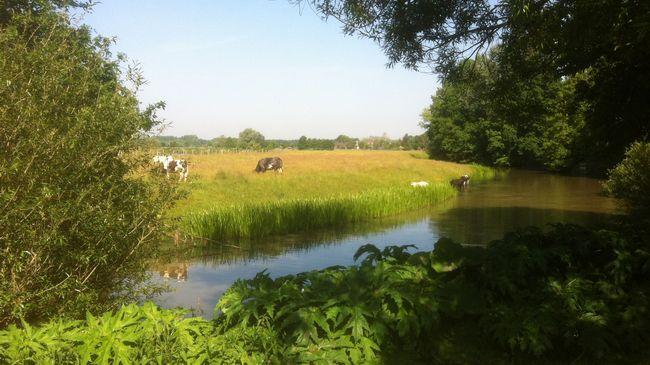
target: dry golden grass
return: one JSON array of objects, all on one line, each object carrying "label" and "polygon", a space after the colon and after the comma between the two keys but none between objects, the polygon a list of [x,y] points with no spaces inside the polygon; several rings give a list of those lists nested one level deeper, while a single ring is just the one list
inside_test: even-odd
[{"label": "dry golden grass", "polygon": [[[310,198],[322,198],[362,193],[371,190],[408,186],[411,181],[445,182],[466,173],[477,176],[485,170],[479,166],[467,165],[426,159],[426,155],[422,152],[402,151],[374,151],[341,150],[337,151],[275,151],[263,153],[234,153],[182,156],[190,162],[190,178],[185,185],[190,191],[188,198],[180,202],[173,212],[174,215],[183,215],[188,212],[195,212],[220,206]],[[261,157],[278,156],[284,160],[284,173],[269,172],[258,174],[252,171]]]}]

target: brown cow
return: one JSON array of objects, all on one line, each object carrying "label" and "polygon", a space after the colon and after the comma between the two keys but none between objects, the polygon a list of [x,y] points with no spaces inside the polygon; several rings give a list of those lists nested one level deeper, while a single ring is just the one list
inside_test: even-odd
[{"label": "brown cow", "polygon": [[469,185],[469,181],[470,179],[469,175],[463,175],[458,179],[452,179],[450,182],[451,185],[459,189],[461,189],[465,188]]}]

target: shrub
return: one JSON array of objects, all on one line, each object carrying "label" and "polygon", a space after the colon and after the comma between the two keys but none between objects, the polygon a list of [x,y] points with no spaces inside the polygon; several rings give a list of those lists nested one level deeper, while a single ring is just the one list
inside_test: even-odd
[{"label": "shrub", "polygon": [[161,310],[150,302],[141,306],[129,305],[115,312],[108,312],[98,317],[89,314],[84,321],[53,321],[38,327],[31,327],[24,322],[21,329],[12,325],[7,330],[0,332],[0,363],[72,364],[98,363],[103,364],[197,364],[208,363],[231,364],[259,364],[278,357],[281,349],[275,340],[274,334],[267,328],[260,326],[237,329],[222,335],[216,335],[213,323],[199,318],[185,318],[186,310]]},{"label": "shrub", "polygon": [[[9,23],[0,26],[0,157],[0,323],[1,327],[21,316],[32,322],[56,314],[76,315],[88,309],[105,309],[120,299],[134,294],[134,288],[144,277],[146,260],[154,250],[161,227],[159,215],[173,194],[172,185],[152,179],[143,179],[141,169],[148,161],[138,151],[139,138],[156,123],[154,106],[141,111],[134,92],[125,86],[122,58],[111,58],[108,39],[91,37],[89,29],[72,27],[64,14],[44,9],[38,14],[15,14]],[[139,81],[136,73],[131,79],[136,87]]]},{"label": "shrub", "polygon": [[288,350],[303,362],[365,363],[383,358],[419,363],[467,364],[478,363],[589,363],[599,358],[603,363],[633,361],[647,356],[649,292],[650,254],[637,237],[627,238],[613,231],[588,229],[570,225],[558,225],[549,233],[533,228],[513,233],[483,248],[463,246],[442,238],[432,252],[409,253],[406,247],[389,247],[382,251],[370,245],[362,247],[355,257],[365,257],[359,266],[331,268],[272,279],[263,272],[252,280],[239,280],[223,295],[216,308],[217,322],[222,333],[268,320]]},{"label": "shrub", "polygon": [[645,217],[650,217],[650,142],[634,142],[628,149],[625,154],[625,158],[619,164],[609,171],[608,181],[605,184],[605,190],[613,196],[622,199],[629,211],[634,215]]}]

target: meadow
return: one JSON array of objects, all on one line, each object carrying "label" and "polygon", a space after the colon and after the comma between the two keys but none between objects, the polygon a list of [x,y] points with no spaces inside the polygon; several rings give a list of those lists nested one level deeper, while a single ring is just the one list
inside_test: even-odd
[{"label": "meadow", "polygon": [[[283,151],[194,155],[183,156],[190,161],[190,181],[183,186],[189,195],[170,212],[171,217],[180,218],[183,231],[192,235],[217,240],[225,239],[258,238],[266,236],[339,226],[398,213],[431,205],[455,195],[456,191],[449,185],[449,180],[468,173],[475,180],[493,177],[496,171],[486,167],[430,160],[424,152],[404,151],[373,151],[339,150],[335,151]],[[281,157],[285,165],[283,173],[269,172],[258,174],[252,171],[260,158],[274,155]],[[414,181],[427,181],[430,185],[425,188],[414,188],[409,185]]]}]

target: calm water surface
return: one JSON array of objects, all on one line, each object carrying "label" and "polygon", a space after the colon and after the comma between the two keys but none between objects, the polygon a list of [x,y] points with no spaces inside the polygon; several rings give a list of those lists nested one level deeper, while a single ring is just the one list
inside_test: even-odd
[{"label": "calm water surface", "polygon": [[592,224],[608,220],[616,211],[616,201],[599,195],[601,185],[597,180],[579,177],[570,177],[523,171],[512,171],[508,175],[493,181],[472,184],[458,196],[434,208],[330,231],[323,231],[277,237],[259,242],[235,242],[228,246],[207,248],[202,246],[185,246],[172,250],[152,266],[153,282],[169,284],[173,291],[160,296],[155,300],[162,306],[191,308],[205,317],[211,317],[214,306],[225,290],[238,278],[253,278],[259,271],[266,270],[274,277],[337,265],[353,265],[353,255],[362,244],[371,243],[381,248],[390,245],[414,244],[421,250],[431,250],[439,237],[449,237],[459,242],[473,244],[485,243],[501,237],[506,232],[529,225],[542,226],[556,222]]}]

